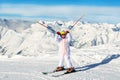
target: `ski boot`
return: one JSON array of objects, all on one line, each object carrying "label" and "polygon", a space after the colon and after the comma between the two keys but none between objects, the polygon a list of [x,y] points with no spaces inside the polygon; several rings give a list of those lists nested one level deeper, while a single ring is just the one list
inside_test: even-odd
[{"label": "ski boot", "polygon": [[69,67],[65,73],[66,74],[70,73],[75,72],[75,71],[74,67],[71,67],[70,69]]},{"label": "ski boot", "polygon": [[55,72],[61,71],[66,69],[62,66],[63,67],[57,67],[55,71],[57,71]]}]

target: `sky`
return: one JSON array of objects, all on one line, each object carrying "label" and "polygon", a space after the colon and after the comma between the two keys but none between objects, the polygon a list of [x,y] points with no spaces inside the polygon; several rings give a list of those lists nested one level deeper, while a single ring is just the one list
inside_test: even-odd
[{"label": "sky", "polygon": [[91,22],[100,22],[115,23],[119,23],[120,21],[120,0],[0,0],[0,18],[21,19],[39,20],[51,20],[49,21],[58,20],[62,20],[66,21],[71,20],[77,20],[80,16],[85,15],[82,20],[82,21]]}]

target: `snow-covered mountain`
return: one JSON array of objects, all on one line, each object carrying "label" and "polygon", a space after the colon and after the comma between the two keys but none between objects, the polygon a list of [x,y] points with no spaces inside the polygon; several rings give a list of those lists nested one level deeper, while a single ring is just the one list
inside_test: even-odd
[{"label": "snow-covered mountain", "polygon": [[[43,55],[43,53],[52,53],[57,51],[57,44],[54,40],[54,36],[53,33],[52,33],[44,27],[37,23],[31,24],[32,22],[27,21],[13,20],[8,20],[4,19],[3,21],[1,18],[0,23],[0,51],[1,55],[8,55],[9,57],[13,55],[17,55],[32,56],[36,56]],[[73,39],[71,43],[72,47],[79,48],[85,48],[89,47],[94,46],[111,43],[115,42],[120,41],[120,23],[115,25],[116,24],[100,23],[90,23],[84,22],[86,23],[80,22],[70,31],[73,36]],[[52,27],[55,31],[67,30],[69,26],[74,24],[74,21],[70,21],[66,22],[62,21],[58,20],[60,21],[52,21],[54,22],[47,21],[43,21],[44,25],[48,25]]]},{"label": "snow-covered mountain", "polygon": [[19,32],[22,30],[27,28],[31,26],[30,25],[34,22],[32,21],[25,20],[15,19],[0,19],[0,26],[2,26],[16,31]]}]

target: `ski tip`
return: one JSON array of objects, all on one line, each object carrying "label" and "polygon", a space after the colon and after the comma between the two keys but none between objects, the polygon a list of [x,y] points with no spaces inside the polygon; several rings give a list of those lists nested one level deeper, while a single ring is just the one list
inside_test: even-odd
[{"label": "ski tip", "polygon": [[59,77],[59,75],[52,75],[52,77]]},{"label": "ski tip", "polygon": [[54,75],[52,75],[52,77],[57,77]]},{"label": "ski tip", "polygon": [[42,74],[47,75],[49,73],[43,72],[42,73]]}]

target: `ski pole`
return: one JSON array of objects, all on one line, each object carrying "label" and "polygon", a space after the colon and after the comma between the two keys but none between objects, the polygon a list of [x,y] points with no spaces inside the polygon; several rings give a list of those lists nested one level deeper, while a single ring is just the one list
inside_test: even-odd
[{"label": "ski pole", "polygon": [[70,31],[81,19],[85,16],[83,14],[74,24],[74,25],[70,27]]},{"label": "ski pole", "polygon": [[52,33],[53,33],[54,37],[56,32],[52,27],[48,26],[47,26],[39,22],[36,22],[46,28]]},{"label": "ski pole", "polygon": [[74,24],[72,27],[71,24],[68,28],[69,30],[73,30],[71,29],[82,19],[84,15],[82,15]]},{"label": "ski pole", "polygon": [[84,16],[83,14],[75,23],[73,26],[75,26]]},{"label": "ski pole", "polygon": [[36,22],[41,25],[42,25],[42,26],[47,28],[49,26],[46,26],[43,24],[39,22]]}]

